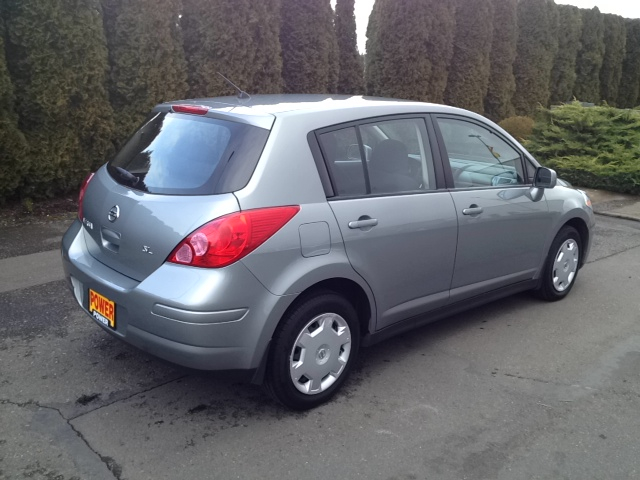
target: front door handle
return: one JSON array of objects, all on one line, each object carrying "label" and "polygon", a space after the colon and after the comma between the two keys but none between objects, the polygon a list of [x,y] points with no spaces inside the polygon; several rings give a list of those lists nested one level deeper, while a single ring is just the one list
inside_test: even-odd
[{"label": "front door handle", "polygon": [[462,210],[463,215],[468,215],[473,216],[481,214],[483,212],[483,208],[475,204],[471,204],[468,208]]},{"label": "front door handle", "polygon": [[376,226],[378,224],[378,220],[373,218],[366,217],[362,217],[356,221],[351,221],[348,225],[350,229],[368,228]]}]

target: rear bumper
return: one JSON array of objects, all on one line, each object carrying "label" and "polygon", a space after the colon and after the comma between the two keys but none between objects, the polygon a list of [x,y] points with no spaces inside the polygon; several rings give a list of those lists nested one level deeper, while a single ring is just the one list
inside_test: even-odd
[{"label": "rear bumper", "polygon": [[[201,269],[165,263],[140,283],[97,261],[87,251],[82,224],[77,219],[62,238],[62,260],[67,280],[79,304],[96,324],[112,335],[140,349],[171,362],[191,368],[206,370],[253,370],[259,367],[276,325],[293,297],[272,295],[241,262],[222,269]],[[115,303],[116,325],[113,329],[96,320],[89,312],[89,288]]]}]

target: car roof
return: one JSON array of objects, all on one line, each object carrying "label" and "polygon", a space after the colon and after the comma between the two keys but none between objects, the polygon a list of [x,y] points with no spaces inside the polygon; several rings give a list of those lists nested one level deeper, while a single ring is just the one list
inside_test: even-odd
[{"label": "car roof", "polygon": [[228,111],[232,110],[238,115],[244,110],[254,115],[261,113],[277,116],[282,113],[297,112],[301,114],[331,110],[387,108],[393,106],[399,106],[413,110],[417,107],[424,110],[441,112],[448,111],[452,113],[457,112],[463,112],[463,110],[443,105],[388,98],[344,95],[302,94],[278,94],[274,95],[254,95],[250,99],[242,100],[232,96],[181,100],[164,103],[160,106],[169,106],[179,104],[193,104],[206,106],[212,109]]},{"label": "car roof", "polygon": [[462,114],[469,118],[474,118],[487,122],[487,119],[473,112],[445,105],[388,98],[346,95],[306,94],[277,94],[273,95],[255,95],[248,99],[240,99],[234,96],[190,99],[168,102],[158,105],[155,110],[167,110],[173,105],[201,105],[210,108],[209,117],[233,117],[237,121],[251,124],[269,129],[275,118],[294,117],[298,120],[313,117],[322,117],[330,114],[335,123],[346,122],[363,118],[390,115],[418,113]]}]

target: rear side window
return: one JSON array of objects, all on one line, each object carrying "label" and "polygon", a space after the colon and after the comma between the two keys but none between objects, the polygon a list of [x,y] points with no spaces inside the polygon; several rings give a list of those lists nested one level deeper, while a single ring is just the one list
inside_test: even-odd
[{"label": "rear side window", "polygon": [[201,195],[233,192],[246,186],[256,166],[267,139],[269,131],[261,128],[224,120],[163,112],[151,115],[107,167],[110,174],[118,183],[137,190],[155,194],[184,195]]},{"label": "rear side window", "polygon": [[400,118],[402,119],[382,120],[319,134],[319,142],[333,182],[334,192],[337,196],[387,195],[436,190],[433,158],[424,120],[423,118]]}]

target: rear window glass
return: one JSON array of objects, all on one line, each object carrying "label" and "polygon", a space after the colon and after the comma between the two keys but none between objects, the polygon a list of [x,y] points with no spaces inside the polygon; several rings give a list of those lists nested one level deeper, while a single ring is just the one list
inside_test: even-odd
[{"label": "rear window glass", "polygon": [[254,170],[266,142],[269,131],[261,128],[229,121],[198,116],[161,112],[152,114],[108,165],[108,171],[117,182],[134,189],[156,194],[183,195],[201,195],[233,192],[246,186]]}]

